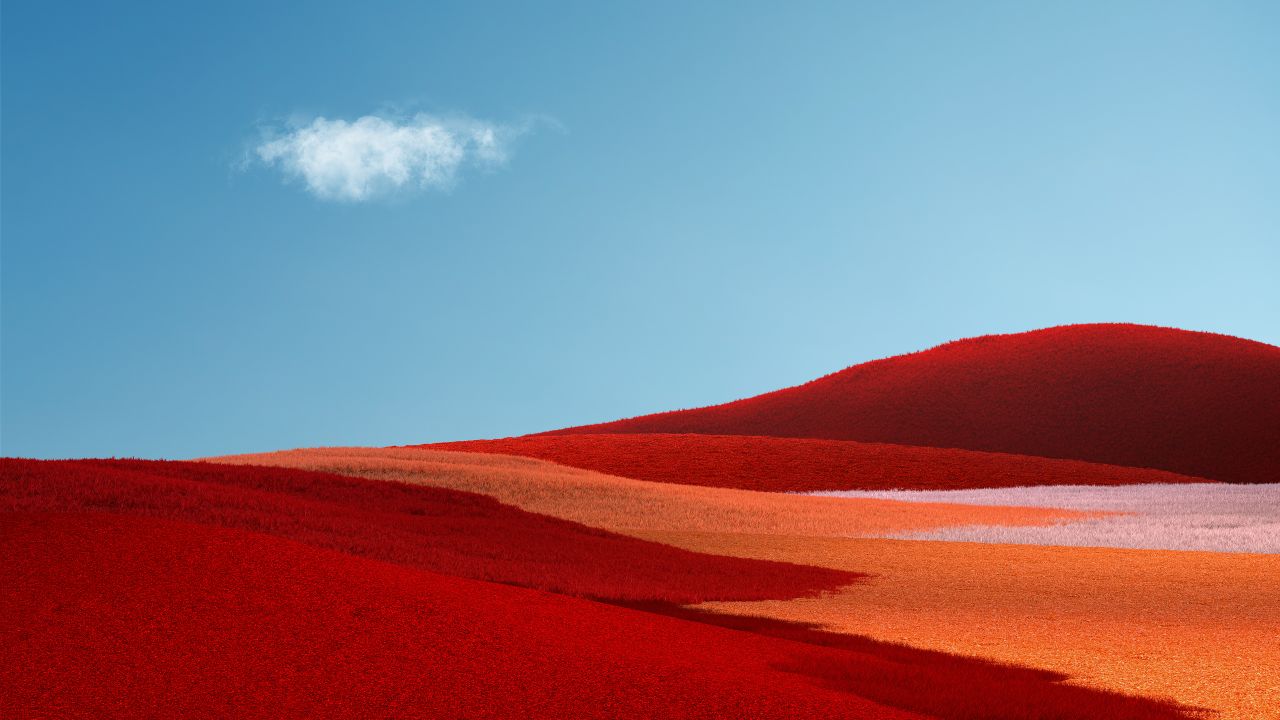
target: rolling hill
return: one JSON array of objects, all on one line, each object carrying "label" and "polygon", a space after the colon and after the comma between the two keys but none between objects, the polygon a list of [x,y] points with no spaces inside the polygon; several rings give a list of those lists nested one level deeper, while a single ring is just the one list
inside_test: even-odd
[{"label": "rolling hill", "polygon": [[548,432],[542,435],[595,434],[666,434],[741,435],[859,441],[1018,454],[1160,470],[1225,482],[1275,482],[1280,464],[1280,347],[1223,335],[1130,324],[1093,324],[1064,326],[1016,334],[986,336],[951,342],[925,351],[863,363],[801,385],[720,405],[663,413]]}]

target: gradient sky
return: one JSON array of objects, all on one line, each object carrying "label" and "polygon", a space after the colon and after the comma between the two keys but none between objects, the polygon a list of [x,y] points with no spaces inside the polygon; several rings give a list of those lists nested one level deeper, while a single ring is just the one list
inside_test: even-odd
[{"label": "gradient sky", "polygon": [[[1128,321],[1218,331],[1280,345],[1280,2],[1227,2],[507,3],[177,3],[66,3],[5,1],[3,17],[2,374],[0,449],[5,455],[182,457],[327,444],[389,444],[503,436],[733,399],[807,380],[851,364],[968,336],[1077,322]],[[499,129],[506,162],[465,149],[451,183],[447,162],[435,184],[357,198],[317,194],[279,157],[269,164],[255,150],[321,118],[351,122],[368,115],[394,126]]]}]

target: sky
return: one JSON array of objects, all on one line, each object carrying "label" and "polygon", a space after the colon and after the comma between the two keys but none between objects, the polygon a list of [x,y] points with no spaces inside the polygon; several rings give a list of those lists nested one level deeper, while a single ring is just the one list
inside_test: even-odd
[{"label": "sky", "polygon": [[805,381],[850,365],[964,337],[1080,322],[1125,321],[1215,331],[1280,345],[1280,2],[976,2],[114,3],[5,0],[0,26],[0,454],[36,457],[121,456],[178,458],[318,445],[381,445],[506,436],[725,401]]}]

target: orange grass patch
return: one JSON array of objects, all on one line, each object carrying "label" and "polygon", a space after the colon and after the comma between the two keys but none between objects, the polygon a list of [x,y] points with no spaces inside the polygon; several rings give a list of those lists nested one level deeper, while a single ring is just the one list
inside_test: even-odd
[{"label": "orange grass patch", "polygon": [[210,458],[211,462],[291,467],[476,492],[529,511],[628,534],[644,531],[711,531],[811,537],[852,537],[962,525],[1042,525],[1070,519],[1097,517],[1099,513],[1054,509],[997,507],[806,496],[660,483],[621,478],[522,457],[406,448],[321,448]]},{"label": "orange grass patch", "polygon": [[1221,712],[1221,719],[1258,720],[1280,716],[1280,555],[1003,545],[878,539],[799,538],[708,533],[653,532],[641,537],[704,552],[788,561],[872,573],[871,580],[824,597],[781,602],[707,603],[699,608],[819,624],[832,631],[1062,672],[1074,683],[1148,697],[1160,697]]}]

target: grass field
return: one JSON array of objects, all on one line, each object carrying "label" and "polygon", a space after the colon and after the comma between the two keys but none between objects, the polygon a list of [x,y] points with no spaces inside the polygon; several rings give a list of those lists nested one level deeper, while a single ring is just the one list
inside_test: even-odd
[{"label": "grass field", "polygon": [[[1280,350],[1221,336],[1128,326],[1085,326],[962,341],[917,354],[862,365],[799,387],[720,406],[520,438],[392,448],[315,448],[177,462],[132,460],[0,460],[0,643],[0,717],[348,717],[378,712],[397,717],[852,718],[856,720],[1280,720],[1280,488],[1275,479]],[[918,441],[963,448],[909,446],[869,440]]]},{"label": "grass field", "polygon": [[[1267,679],[1253,672],[1280,659],[1258,641],[1272,629],[1280,630],[1280,599],[1274,577],[1280,577],[1280,556],[1236,556],[1213,553],[1158,553],[854,539],[846,537],[984,524],[1007,531],[1018,527],[1053,528],[1065,518],[1045,509],[924,502],[897,503],[881,498],[821,498],[629,481],[522,459],[406,449],[321,449],[236,458],[239,462],[279,463],[465,488],[505,499],[512,504],[699,551],[818,565],[869,573],[872,579],[835,595],[813,600],[715,605],[718,609],[818,624],[879,639],[1054,669],[1095,687],[1174,698],[1184,703],[1223,710],[1229,718],[1263,717],[1274,696]],[[794,505],[792,500],[846,501],[850,506]]]},{"label": "grass field", "polygon": [[926,648],[1055,670],[1072,677],[1070,682],[1147,696],[1171,698],[1186,705],[1212,709],[1224,720],[1273,720],[1280,717],[1280,689],[1273,669],[1280,667],[1280,645],[1269,640],[1280,635],[1280,555],[1029,546],[880,539],[794,538],[785,536],[646,532],[645,537],[700,551],[858,569],[873,576],[861,585],[823,598],[779,602],[711,604],[715,610],[818,624],[828,629]]},{"label": "grass field", "polygon": [[[820,685],[804,675],[777,669],[776,664],[797,659],[857,666],[858,661],[804,646],[548,593],[457,578],[351,556],[258,533],[168,520],[101,513],[57,514],[4,514],[2,569],[10,592],[0,593],[0,609],[11,631],[0,657],[0,714],[7,718],[280,717],[514,718],[541,717],[841,717],[865,720],[922,720],[922,716]],[[1134,717],[1163,717],[1158,711]]]},{"label": "grass field", "polygon": [[[574,566],[568,570],[590,579],[599,564],[635,565],[634,550],[662,557],[663,547],[542,519],[463,493],[278,468],[146,461],[9,461],[0,464],[4,502],[0,562],[8,591],[0,594],[0,615],[9,619],[0,671],[4,717],[286,716],[351,717],[373,712],[399,717],[751,717],[907,720],[942,717],[960,720],[1044,718],[1157,720],[1187,716],[1174,704],[1063,683],[1059,674],[744,618],[692,614],[667,601],[621,596],[625,607],[427,571],[433,562],[383,538],[398,518],[421,531],[422,546],[453,551],[464,559],[443,568],[454,574],[524,563],[528,551]],[[719,569],[738,575],[765,568],[780,582],[797,566],[667,549],[668,574],[679,582],[708,583],[694,595],[715,596]],[[375,525],[364,535],[335,509],[360,510],[354,520]],[[818,569],[803,577],[851,577],[847,571]],[[644,569],[620,593],[630,596]],[[510,532],[494,536],[495,521]]]},{"label": "grass field", "polygon": [[[453,487],[490,495],[523,508],[701,552],[807,564],[870,574],[866,581],[818,598],[776,601],[711,603],[699,607],[817,625],[833,631],[1062,672],[1081,686],[1162,698],[1221,712],[1221,717],[1238,720],[1273,718],[1280,699],[1267,669],[1279,666],[1280,653],[1262,639],[1280,635],[1280,556],[1003,545],[875,539],[866,536],[981,524],[1003,531],[1054,529],[1060,521],[1089,520],[1089,510],[887,500],[882,497],[817,497],[662,484],[616,478],[527,459],[414,449],[331,448],[223,458],[218,461],[278,464]],[[960,494],[957,499],[980,499],[996,490]],[[1042,492],[1068,494],[1073,491],[1044,488]]]}]

